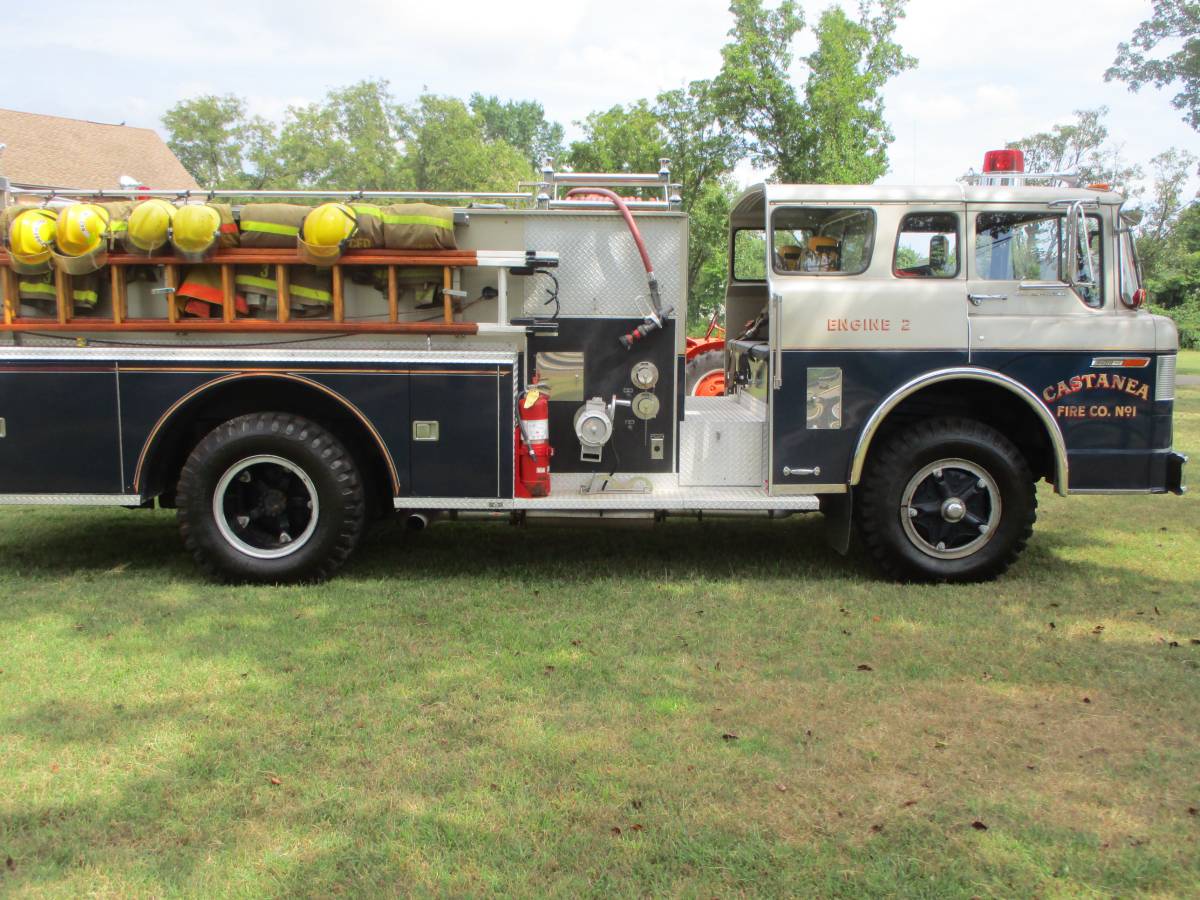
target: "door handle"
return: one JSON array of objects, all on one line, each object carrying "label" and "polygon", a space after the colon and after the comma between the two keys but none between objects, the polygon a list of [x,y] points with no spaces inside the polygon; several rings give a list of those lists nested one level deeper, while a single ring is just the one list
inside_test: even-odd
[{"label": "door handle", "polygon": [[772,377],[772,388],[778,391],[782,386],[782,295],[774,291],[770,296],[772,305],[771,314],[773,321],[773,326],[771,330],[774,336],[774,363]]},{"label": "door handle", "polygon": [[983,294],[971,293],[967,295],[969,300],[974,306],[980,306],[985,301],[1006,301],[1009,297],[1005,294]]}]

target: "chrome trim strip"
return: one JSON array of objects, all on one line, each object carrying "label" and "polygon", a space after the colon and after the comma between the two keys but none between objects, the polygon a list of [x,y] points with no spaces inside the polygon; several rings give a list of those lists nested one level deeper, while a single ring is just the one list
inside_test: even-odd
[{"label": "chrome trim strip", "polygon": [[153,348],[95,346],[79,347],[69,345],[61,347],[32,347],[12,346],[0,347],[0,360],[95,362],[122,361],[187,361],[221,363],[263,362],[278,363],[332,362],[337,363],[460,363],[505,365],[514,363],[517,355],[513,352],[468,351],[464,352],[395,349],[389,350],[313,350],[260,348],[244,349],[236,346]]},{"label": "chrome trim strip", "polygon": [[138,494],[47,494],[0,494],[0,505],[67,505],[90,506],[140,506],[144,499]]},{"label": "chrome trim strip", "polygon": [[807,495],[812,494],[846,494],[849,489],[846,484],[836,483],[807,483],[803,484],[777,484],[773,486],[771,496]]},{"label": "chrome trim strip", "polygon": [[1177,354],[1165,354],[1158,356],[1157,365],[1155,391],[1155,401],[1172,401],[1176,399],[1176,386]]},{"label": "chrome trim strip", "polygon": [[1092,359],[1091,368],[1145,368],[1149,366],[1151,359],[1147,356],[1097,356]]},{"label": "chrome trim strip", "polygon": [[1023,399],[1039,417],[1050,439],[1055,459],[1055,491],[1065,497],[1069,489],[1069,464],[1065,442],[1057,422],[1040,398],[1025,385],[1006,375],[987,369],[968,367],[954,367],[934,371],[918,376],[896,389],[872,412],[860,434],[852,459],[849,483],[853,486],[860,483],[867,453],[877,431],[890,412],[904,400],[922,389],[938,383],[960,379],[988,382],[1003,387]]}]

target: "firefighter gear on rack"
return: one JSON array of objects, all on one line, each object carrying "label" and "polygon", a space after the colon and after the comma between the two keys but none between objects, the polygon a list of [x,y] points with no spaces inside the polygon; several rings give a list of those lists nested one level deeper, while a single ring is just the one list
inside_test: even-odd
[{"label": "firefighter gear on rack", "polygon": [[[35,306],[42,314],[53,315],[56,309],[57,293],[53,273],[48,272],[38,275],[19,275],[17,288],[19,301]],[[71,284],[71,294],[73,307],[76,311],[95,309],[99,301],[100,276],[94,274],[72,277]]]},{"label": "firefighter gear on rack", "polygon": [[13,267],[18,272],[28,274],[39,274],[48,270],[51,254],[57,231],[57,216],[52,210],[40,208],[28,208],[16,213],[8,227],[8,245]]},{"label": "firefighter gear on rack", "polygon": [[453,210],[448,207],[417,203],[413,204],[397,204],[381,208],[382,215],[384,246],[390,249],[456,249]]},{"label": "firefighter gear on rack", "polygon": [[296,246],[302,224],[310,211],[309,207],[283,203],[247,204],[242,208],[240,222],[241,243],[242,247],[269,248],[291,248]]},{"label": "firefighter gear on rack", "polygon": [[57,268],[70,275],[84,275],[97,271],[107,263],[107,241],[109,229],[109,211],[95,204],[85,203],[75,203],[61,210],[58,215],[55,244],[56,248],[52,255]]},{"label": "firefighter gear on rack", "polygon": [[[332,305],[332,278],[328,270],[311,267],[291,266],[288,279],[289,308],[299,316],[328,315]],[[235,282],[238,288],[245,293],[248,303],[255,301],[262,307],[278,298],[278,286],[273,265],[241,266],[237,268]]]},{"label": "firefighter gear on rack", "polygon": [[126,249],[131,252],[151,254],[163,247],[167,242],[176,210],[172,204],[164,200],[155,198],[137,204],[129,214],[125,233],[123,239]]},{"label": "firefighter gear on rack", "polygon": [[312,210],[304,219],[297,245],[301,258],[312,265],[329,266],[335,264],[347,247],[358,229],[356,211],[345,203],[326,203]]},{"label": "firefighter gear on rack", "polygon": [[[177,289],[174,295],[182,313],[201,318],[209,318],[213,316],[214,308],[218,311],[223,308],[224,297],[220,267],[215,265],[200,265],[189,268],[182,284]],[[238,292],[235,296],[235,308],[238,314],[245,315],[250,312],[245,297]]]}]

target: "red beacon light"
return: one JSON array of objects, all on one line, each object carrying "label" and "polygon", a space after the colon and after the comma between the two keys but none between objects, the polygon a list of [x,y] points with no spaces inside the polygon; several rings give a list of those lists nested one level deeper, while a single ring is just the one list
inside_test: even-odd
[{"label": "red beacon light", "polygon": [[985,152],[983,164],[983,174],[1004,173],[1024,173],[1024,155],[1022,150],[1011,149],[993,150]]}]

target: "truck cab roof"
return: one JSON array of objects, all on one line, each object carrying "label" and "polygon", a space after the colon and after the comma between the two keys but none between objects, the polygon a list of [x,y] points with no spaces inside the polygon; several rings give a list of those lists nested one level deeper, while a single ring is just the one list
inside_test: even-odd
[{"label": "truck cab roof", "polygon": [[857,205],[873,203],[1031,203],[1040,205],[1057,200],[1090,200],[1105,205],[1119,206],[1126,199],[1120,192],[1087,188],[1037,185],[979,185],[960,183],[932,185],[834,185],[761,183],[753,185],[743,192],[734,204],[732,216],[734,226],[756,226],[761,223],[764,204],[801,203],[845,203]]}]

